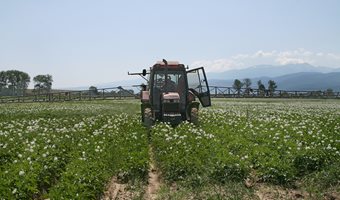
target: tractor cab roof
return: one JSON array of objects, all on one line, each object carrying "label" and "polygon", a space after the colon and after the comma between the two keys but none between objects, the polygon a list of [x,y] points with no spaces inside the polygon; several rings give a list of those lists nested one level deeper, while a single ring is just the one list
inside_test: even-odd
[{"label": "tractor cab roof", "polygon": [[185,69],[185,67],[182,63],[181,65],[178,61],[167,61],[167,66],[165,62],[161,61],[157,61],[155,65],[152,67],[155,69],[166,69],[164,68],[173,69]]},{"label": "tractor cab roof", "polygon": [[[168,63],[167,61],[168,65],[177,65],[181,64],[177,61],[168,61]],[[157,60],[156,65],[165,65],[163,66],[167,65],[162,61],[158,61]]]}]

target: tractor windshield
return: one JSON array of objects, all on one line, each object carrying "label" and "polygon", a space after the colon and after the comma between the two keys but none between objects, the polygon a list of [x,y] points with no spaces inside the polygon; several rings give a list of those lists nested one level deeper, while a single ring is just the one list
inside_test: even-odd
[{"label": "tractor windshield", "polygon": [[159,89],[163,92],[178,92],[178,91],[182,86],[181,85],[185,84],[184,76],[184,72],[180,72],[176,71],[177,72],[168,71],[166,74],[164,71],[160,71],[154,74],[154,87]]}]

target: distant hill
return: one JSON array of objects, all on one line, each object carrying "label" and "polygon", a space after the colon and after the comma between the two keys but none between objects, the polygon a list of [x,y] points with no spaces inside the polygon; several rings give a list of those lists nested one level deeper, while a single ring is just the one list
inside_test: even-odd
[{"label": "distant hill", "polygon": [[277,83],[279,88],[281,88],[285,90],[321,90],[323,91],[329,89],[327,88],[331,88],[335,91],[340,91],[340,72],[325,73],[307,72],[299,72],[301,73],[296,73],[288,75],[281,76],[274,79]]},{"label": "distant hill", "polygon": [[266,85],[269,79],[273,80],[278,84],[278,89],[287,90],[325,90],[331,88],[335,91],[340,91],[340,68],[321,67],[317,67],[306,63],[303,64],[292,64],[276,66],[272,65],[260,65],[238,70],[231,70],[223,72],[217,73],[207,73],[209,81],[209,85],[214,86],[232,86],[235,79],[243,80],[245,78],[250,78],[252,81],[252,87],[257,88],[257,80],[262,80],[262,83]]},{"label": "distant hill", "polygon": [[340,68],[336,69],[327,67],[317,67],[306,63],[302,64],[292,64],[276,66],[272,65],[260,65],[247,68],[246,69],[232,70],[227,71],[218,73],[207,73],[210,80],[211,79],[221,79],[225,80],[232,79],[242,79],[246,78],[267,77],[276,77],[294,73],[305,72],[318,72],[325,73],[336,72],[340,72]]}]

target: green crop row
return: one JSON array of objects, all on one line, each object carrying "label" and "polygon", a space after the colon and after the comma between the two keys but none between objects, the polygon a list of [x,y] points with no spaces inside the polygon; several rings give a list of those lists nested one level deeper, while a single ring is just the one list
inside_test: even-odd
[{"label": "green crop row", "polygon": [[[105,185],[112,176],[119,176],[122,182],[134,179],[145,179],[148,168],[148,139],[146,130],[140,123],[138,117],[125,114],[109,114],[104,115],[97,113],[92,109],[84,110],[85,115],[69,114],[63,114],[60,110],[64,105],[60,103],[59,107],[47,107],[49,115],[44,115],[46,108],[39,111],[29,108],[37,105],[28,105],[25,109],[29,112],[33,113],[26,118],[22,118],[23,109],[19,109],[16,117],[15,106],[2,112],[12,112],[10,120],[4,120],[0,122],[0,170],[0,195],[1,199],[38,199],[42,198],[61,199],[91,199],[98,198],[103,193]],[[71,105],[77,110],[82,110],[84,106],[80,105]]]},{"label": "green crop row", "polygon": [[[328,179],[329,186],[340,183],[340,170],[334,170],[340,163],[340,104],[327,104],[311,103],[307,104],[274,102],[275,103],[250,102],[252,103],[219,102],[213,109],[203,110],[200,114],[200,126],[196,127],[188,123],[184,123],[175,128],[163,123],[158,124],[153,128],[152,137],[152,143],[154,147],[157,162],[161,169],[166,180],[170,182],[181,180],[189,180],[193,184],[212,182],[224,183],[232,180],[237,181],[249,179],[283,185],[293,184],[297,180],[301,180],[318,173],[319,180]],[[327,171],[333,174],[333,177],[322,177],[322,175],[328,176]]]},{"label": "green crop row", "polygon": [[[122,183],[137,180],[146,180],[149,166],[149,143],[151,143],[155,162],[166,184],[181,183],[190,187],[189,191],[210,190],[209,185],[218,193],[220,187],[233,187],[236,192],[242,187],[244,181],[272,183],[282,185],[293,185],[297,181],[307,185],[309,192],[340,185],[340,106],[339,102],[297,101],[255,101],[215,100],[212,108],[200,110],[200,122],[199,127],[185,121],[175,128],[165,123],[158,123],[149,131],[140,124],[137,101],[115,102],[91,102],[43,104],[0,104],[0,199],[97,199],[101,197],[109,180],[114,176]],[[222,190],[221,194],[197,196],[204,198],[223,196],[228,190]],[[246,190],[234,195],[241,199],[244,194],[251,198]]]}]

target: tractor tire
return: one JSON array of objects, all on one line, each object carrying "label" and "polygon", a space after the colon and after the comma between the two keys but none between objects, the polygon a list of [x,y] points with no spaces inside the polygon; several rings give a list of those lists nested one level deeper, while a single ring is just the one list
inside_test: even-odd
[{"label": "tractor tire", "polygon": [[194,107],[190,109],[192,110],[191,111],[190,116],[191,114],[190,119],[191,123],[196,124],[194,125],[198,125],[198,120],[199,118],[198,113],[198,109]]},{"label": "tractor tire", "polygon": [[144,111],[143,116],[144,114],[144,124],[145,126],[150,128],[153,124],[154,121],[152,117],[152,112],[151,108],[146,108]]}]

